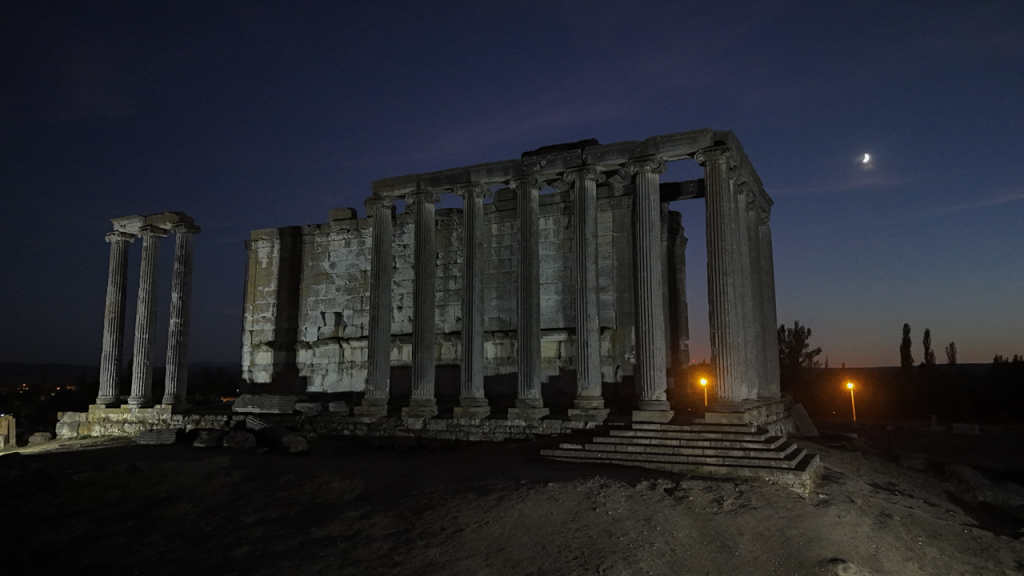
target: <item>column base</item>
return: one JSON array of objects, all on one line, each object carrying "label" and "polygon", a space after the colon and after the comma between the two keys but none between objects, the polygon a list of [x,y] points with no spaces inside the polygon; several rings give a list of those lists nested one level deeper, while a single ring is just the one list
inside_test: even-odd
[{"label": "column base", "polygon": [[151,398],[144,398],[130,397],[128,400],[128,406],[135,408],[151,408],[155,405]]},{"label": "column base", "polygon": [[435,398],[419,398],[413,397],[410,401],[410,406],[402,409],[402,418],[422,418],[427,419],[432,418],[438,414],[438,411]]},{"label": "column base", "polygon": [[192,407],[182,400],[176,400],[173,398],[169,398],[165,397],[159,406],[169,408],[172,413],[182,413]]},{"label": "column base", "polygon": [[538,420],[549,414],[550,410],[543,407],[543,403],[542,399],[536,399],[529,398],[525,399],[516,399],[514,408],[508,408],[508,420]]},{"label": "column base", "polygon": [[569,420],[581,422],[593,422],[597,423],[602,422],[607,419],[608,414],[610,413],[610,409],[580,408],[568,409]]},{"label": "column base", "polygon": [[638,407],[639,411],[672,411],[670,403],[665,400],[650,400],[640,399],[638,402]]},{"label": "column base", "polygon": [[106,408],[112,408],[119,407],[121,404],[120,398],[112,397],[98,397],[93,405],[100,406]]},{"label": "column base", "polygon": [[454,408],[454,419],[465,419],[480,420],[488,417],[491,413],[491,409],[486,398],[464,397],[460,397],[460,406]]},{"label": "column base", "polygon": [[670,410],[633,410],[631,416],[632,422],[668,423],[675,415],[674,411]]},{"label": "column base", "polygon": [[354,407],[353,412],[355,416],[370,417],[385,417],[387,414],[387,398],[371,397],[365,397],[360,405]]}]

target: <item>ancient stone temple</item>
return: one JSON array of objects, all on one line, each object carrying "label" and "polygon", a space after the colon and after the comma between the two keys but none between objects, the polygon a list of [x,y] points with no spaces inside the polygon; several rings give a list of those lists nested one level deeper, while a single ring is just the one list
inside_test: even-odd
[{"label": "ancient stone temple", "polygon": [[[365,219],[351,209],[333,210],[327,223],[256,231],[249,242],[242,357],[243,372],[252,393],[364,392],[355,414],[385,415],[393,366],[411,366],[412,390],[404,415],[426,417],[437,415],[435,388],[439,365],[459,366],[460,398],[456,416],[482,418],[491,413],[486,377],[515,373],[515,402],[508,417],[535,420],[548,414],[540,389],[546,378],[572,370],[577,381],[571,419],[600,422],[607,414],[601,384],[631,378],[637,389],[632,421],[667,422],[674,416],[665,394],[672,375],[689,362],[683,230],[667,203],[686,198],[706,199],[710,315],[717,398],[713,408],[722,421],[749,420],[752,412],[779,399],[770,221],[771,201],[734,134],[705,129],[601,146],[594,140],[543,148],[516,159],[373,181]],[[705,178],[686,182],[659,182],[667,162],[693,159],[704,167]],[[462,208],[435,208],[444,193],[460,196]],[[405,212],[396,215],[395,200],[407,202]]]},{"label": "ancient stone temple", "polygon": [[175,247],[165,377],[165,393],[160,403],[167,411],[184,409],[188,366],[187,357],[190,315],[193,235],[200,232],[193,219],[183,212],[167,212],[146,216],[135,215],[111,219],[115,229],[105,236],[110,248],[110,260],[104,321],[99,393],[93,411],[120,407],[120,378],[127,294],[128,249],[137,237],[142,239],[142,255],[134,337],[131,391],[128,407],[145,409],[152,408],[153,342],[157,310],[159,240],[173,233],[175,237]]}]

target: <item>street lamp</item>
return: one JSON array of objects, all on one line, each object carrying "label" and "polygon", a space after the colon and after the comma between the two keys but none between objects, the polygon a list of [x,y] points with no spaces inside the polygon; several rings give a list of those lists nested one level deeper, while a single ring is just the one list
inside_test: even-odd
[{"label": "street lamp", "polygon": [[851,403],[853,419],[854,423],[856,420],[856,414],[854,396],[854,385],[852,382],[848,382],[846,385],[849,390],[851,395]]},{"label": "street lamp", "polygon": [[705,406],[708,406],[707,393],[707,382],[708,382],[706,378],[700,378],[700,383],[703,388],[704,392]]}]

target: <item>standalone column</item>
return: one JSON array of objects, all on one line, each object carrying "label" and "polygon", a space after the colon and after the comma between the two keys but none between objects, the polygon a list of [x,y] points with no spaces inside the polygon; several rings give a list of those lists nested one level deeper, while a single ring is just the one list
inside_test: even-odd
[{"label": "standalone column", "polygon": [[460,406],[455,409],[455,418],[483,419],[490,415],[491,410],[484,393],[483,356],[484,326],[484,310],[482,281],[483,267],[481,252],[483,221],[482,199],[491,192],[484,185],[471,185],[454,190],[463,200],[464,237],[463,242],[463,289],[461,346],[462,354],[460,398]]},{"label": "standalone column", "polygon": [[392,254],[393,202],[391,198],[381,197],[370,197],[366,202],[368,216],[372,218],[372,241],[369,321],[368,326],[368,371],[365,396],[360,406],[355,407],[355,414],[361,416],[386,416],[389,395],[392,304],[391,299],[391,286],[393,262]]},{"label": "standalone column", "polygon": [[625,168],[634,174],[633,210],[635,342],[636,370],[635,376],[639,398],[639,409],[633,412],[633,421],[668,422],[674,415],[666,398],[666,365],[665,320],[662,267],[661,210],[659,176],[667,168],[659,158],[645,158],[629,162]]},{"label": "standalone column", "polygon": [[744,325],[742,299],[742,278],[746,265],[741,252],[741,231],[738,220],[740,198],[734,187],[729,165],[731,153],[726,147],[702,150],[695,159],[705,168],[709,317],[711,334],[712,356],[716,374],[713,383],[717,398],[714,410],[722,412],[742,409],[748,406],[752,397],[744,380],[746,361],[744,350]]},{"label": "standalone column", "polygon": [[414,302],[412,368],[412,391],[409,408],[403,409],[403,417],[420,418],[431,418],[437,414],[435,391],[435,337],[436,327],[435,316],[436,270],[437,253],[436,246],[435,205],[439,200],[438,194],[428,191],[420,191],[409,196],[408,200],[414,208]]},{"label": "standalone column", "polygon": [[768,384],[768,360],[766,356],[767,344],[766,340],[767,336],[765,319],[764,292],[762,268],[762,253],[760,245],[759,222],[758,212],[760,208],[756,200],[756,193],[750,189],[747,194],[748,200],[744,223],[749,245],[750,264],[748,269],[752,287],[751,296],[751,328],[753,336],[753,348],[755,352],[757,397],[766,397]]},{"label": "standalone column", "polygon": [[143,241],[143,249],[137,305],[133,354],[132,387],[128,402],[130,406],[147,407],[152,405],[152,371],[153,335],[157,316],[156,312],[159,240],[169,234],[166,230],[152,226],[144,226],[138,231]]},{"label": "standalone column", "polygon": [[605,420],[609,412],[603,404],[600,362],[600,332],[598,302],[597,205],[596,187],[599,174],[596,168],[587,167],[565,173],[564,179],[575,184],[573,194],[575,231],[573,245],[575,259],[576,307],[577,396],[574,409],[568,410],[572,420],[599,422]]},{"label": "standalone column", "polygon": [[185,402],[188,372],[188,345],[190,326],[191,288],[192,284],[193,236],[201,231],[198,226],[180,223],[173,226],[172,230],[175,234],[175,249],[167,349],[165,381],[165,393],[161,404],[170,405],[179,411],[187,407]]},{"label": "standalone column", "polygon": [[536,177],[526,176],[513,179],[510,184],[517,193],[517,200],[519,224],[518,240],[519,262],[519,280],[517,303],[518,322],[517,331],[518,391],[515,408],[509,410],[509,419],[538,419],[549,413],[543,406],[541,394],[540,365],[541,358],[540,335],[539,233],[539,183]]},{"label": "standalone column", "polygon": [[100,385],[96,405],[111,406],[119,404],[120,388],[120,374],[124,332],[127,280],[128,244],[134,241],[135,236],[124,232],[113,231],[106,235],[106,241],[110,243],[110,257],[104,321],[103,342],[100,371]]},{"label": "standalone column", "polygon": [[757,288],[755,268],[756,257],[751,235],[757,233],[752,218],[753,192],[744,186],[738,190],[736,221],[738,234],[737,243],[739,247],[740,265],[733,271],[739,283],[740,317],[743,323],[743,328],[740,334],[743,354],[742,380],[746,398],[756,399],[759,395],[758,391],[762,374],[763,345],[761,341],[761,330]]},{"label": "standalone column", "polygon": [[764,321],[766,335],[765,342],[768,377],[766,389],[766,396],[773,398],[780,398],[779,365],[777,338],[777,330],[778,326],[775,296],[775,290],[772,239],[768,212],[763,210],[760,214],[758,230],[760,238],[761,263],[761,271],[763,294]]}]

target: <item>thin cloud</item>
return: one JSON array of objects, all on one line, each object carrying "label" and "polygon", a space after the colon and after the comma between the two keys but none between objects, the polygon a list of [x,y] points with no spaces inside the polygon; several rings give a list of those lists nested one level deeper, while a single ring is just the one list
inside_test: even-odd
[{"label": "thin cloud", "polygon": [[921,213],[920,216],[929,216],[942,215],[960,211],[991,206],[1024,200],[1024,190],[1014,190],[1005,192],[998,195],[972,202],[952,206],[948,206]]}]

